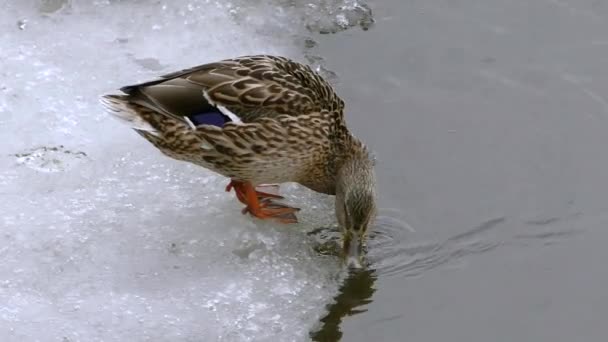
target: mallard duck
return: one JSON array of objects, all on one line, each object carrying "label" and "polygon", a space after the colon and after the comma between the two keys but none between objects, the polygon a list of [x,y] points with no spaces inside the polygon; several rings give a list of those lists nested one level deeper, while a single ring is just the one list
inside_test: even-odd
[{"label": "mallard duck", "polygon": [[297,222],[295,212],[300,210],[277,202],[282,198],[276,191],[279,183],[296,182],[314,191],[335,196],[335,208],[337,219],[343,233],[343,255],[350,260],[359,260],[367,229],[375,213],[375,187],[374,164],[365,145],[348,131],[344,116],[344,102],[324,79],[309,67],[284,57],[264,55],[240,57],[202,65],[168,74],[152,81],[121,87],[122,95],[106,95],[100,98],[110,114],[126,122],[137,132],[167,156],[199,165],[229,178],[228,191],[234,189],[237,199],[247,206],[243,211],[261,219],[273,219],[285,223]]}]

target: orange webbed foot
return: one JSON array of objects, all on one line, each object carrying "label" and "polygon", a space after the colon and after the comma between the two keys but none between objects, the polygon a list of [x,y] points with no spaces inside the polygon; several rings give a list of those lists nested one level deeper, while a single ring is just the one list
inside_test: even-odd
[{"label": "orange webbed foot", "polygon": [[301,209],[288,206],[287,205],[275,202],[269,199],[259,203],[259,209],[254,209],[250,206],[245,207],[242,211],[243,214],[250,213],[251,215],[261,219],[273,219],[285,224],[296,223],[298,222],[295,212],[299,211]]},{"label": "orange webbed foot", "polygon": [[234,188],[236,195],[240,202],[247,205],[242,211],[243,214],[250,213],[251,215],[261,219],[272,219],[282,223],[297,223],[297,218],[294,213],[301,209],[295,208],[273,201],[277,199],[284,199],[278,193],[279,186],[274,184],[266,185],[261,185],[254,188],[252,183],[232,180],[226,187],[226,191],[230,191]]},{"label": "orange webbed foot", "polygon": [[[279,185],[275,184],[262,184],[255,187],[255,191],[259,201],[263,201],[267,199],[284,199],[283,196],[278,195]],[[244,186],[244,182],[232,180],[226,187],[226,192],[230,192],[234,188],[237,197],[240,202],[244,204],[248,204],[245,193]]]}]

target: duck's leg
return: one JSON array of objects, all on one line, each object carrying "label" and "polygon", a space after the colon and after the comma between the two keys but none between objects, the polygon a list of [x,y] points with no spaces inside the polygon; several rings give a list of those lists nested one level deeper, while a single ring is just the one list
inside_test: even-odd
[{"label": "duck's leg", "polygon": [[247,182],[243,184],[245,197],[248,203],[246,208],[244,208],[243,213],[249,213],[254,216],[261,219],[274,219],[282,223],[297,223],[297,219],[294,213],[300,210],[299,208],[295,208],[282,204],[273,201],[272,198],[266,198],[260,202],[258,195],[258,193],[251,183]]},{"label": "duck's leg", "polygon": [[260,184],[255,187],[256,193],[258,197],[260,200],[267,199],[284,199],[284,197],[279,195],[278,196],[279,190],[279,185],[277,184]]},{"label": "duck's leg", "polygon": [[243,214],[248,212],[252,215],[261,219],[274,219],[284,223],[297,223],[297,219],[294,213],[300,209],[291,207],[273,201],[274,198],[283,198],[280,196],[268,193],[258,192],[250,182],[233,181],[227,186],[226,190],[229,191],[234,187],[238,200],[247,205],[247,207],[243,210]]},{"label": "duck's leg", "polygon": [[[284,199],[284,197],[274,193],[268,191],[278,192],[278,185],[274,184],[269,184],[267,185],[259,185],[255,190],[259,201],[263,201],[269,199]],[[244,204],[248,204],[245,195],[243,188],[245,182],[233,180],[226,186],[226,191],[230,192],[233,188],[240,202]],[[267,191],[259,191],[258,188],[266,190]]]},{"label": "duck's leg", "polygon": [[241,203],[246,204],[248,204],[247,203],[244,192],[242,189],[242,182],[231,180],[231,182],[226,186],[225,191],[230,192],[233,188],[234,190],[237,198]]}]

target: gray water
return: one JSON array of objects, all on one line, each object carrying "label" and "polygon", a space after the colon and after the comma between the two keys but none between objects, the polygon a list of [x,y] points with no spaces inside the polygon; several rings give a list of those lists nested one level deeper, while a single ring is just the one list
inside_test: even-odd
[{"label": "gray water", "polygon": [[398,233],[400,242],[388,242],[378,262],[371,303],[356,308],[365,312],[345,317],[340,328],[346,341],[604,341],[607,335],[608,300],[607,233],[608,211],[608,160],[605,152],[608,145],[608,3],[595,1],[408,1],[388,0],[374,2],[375,29],[326,37],[319,46],[330,67],[340,76],[339,89],[348,103],[348,117],[353,130],[377,152],[379,187],[383,208],[395,208],[415,231]]}]

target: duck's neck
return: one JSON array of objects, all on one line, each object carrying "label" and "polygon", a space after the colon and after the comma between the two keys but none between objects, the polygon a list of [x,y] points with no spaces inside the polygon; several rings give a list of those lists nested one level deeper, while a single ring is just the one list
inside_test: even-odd
[{"label": "duck's neck", "polygon": [[363,162],[367,164],[371,163],[369,152],[363,143],[355,137],[347,132],[340,140],[339,138],[339,143],[334,144],[328,154],[326,159],[320,164],[313,168],[315,172],[310,172],[306,174],[305,178],[300,181],[301,184],[317,192],[323,193],[331,195],[335,195],[341,171],[349,167],[354,167]]},{"label": "duck's neck", "polygon": [[338,165],[336,165],[334,185],[336,183],[336,192],[340,186],[345,187],[353,187],[369,183],[368,182],[368,176],[373,174],[373,162],[367,149],[360,141],[353,137],[353,145],[343,157]]}]

